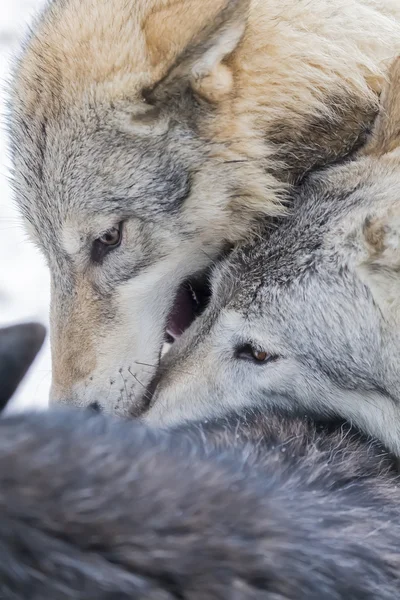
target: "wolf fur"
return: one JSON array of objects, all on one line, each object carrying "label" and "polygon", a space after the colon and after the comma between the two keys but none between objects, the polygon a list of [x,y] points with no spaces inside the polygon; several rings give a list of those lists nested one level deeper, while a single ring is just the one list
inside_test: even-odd
[{"label": "wolf fur", "polygon": [[400,595],[400,501],[396,470],[392,459],[378,443],[360,439],[357,433],[341,428],[328,432],[300,419],[287,419],[282,415],[233,416],[209,426],[199,425],[181,432],[156,432],[137,424],[114,420],[84,411],[51,411],[44,414],[22,415],[0,419],[0,595],[11,600],[71,600],[168,600],[184,598],[188,600],[262,600],[393,600]]},{"label": "wolf fur", "polygon": [[214,417],[229,410],[249,406],[265,408],[286,397],[285,409],[346,419],[380,440],[400,456],[400,93],[400,62],[399,58],[391,68],[392,83],[383,93],[381,113],[371,140],[358,157],[309,177],[294,196],[292,214],[280,223],[270,235],[258,236],[235,251],[215,272],[212,280],[213,294],[208,309],[183,335],[165,357],[152,386],[155,391],[145,418],[152,423],[170,424],[188,420]]},{"label": "wolf fur", "polygon": [[[389,61],[400,51],[400,3],[396,0],[110,0],[53,0],[37,20],[17,67],[11,92],[11,135],[16,197],[33,238],[46,255],[52,274],[51,330],[53,365],[52,400],[86,406],[102,397],[103,409],[125,415],[139,402],[159,359],[167,321],[180,283],[210,265],[226,246],[247,236],[261,215],[280,214],[290,184],[301,180],[308,171],[344,156],[361,144],[375,116]],[[122,242],[111,251],[98,243],[103,233],[122,224]]]}]

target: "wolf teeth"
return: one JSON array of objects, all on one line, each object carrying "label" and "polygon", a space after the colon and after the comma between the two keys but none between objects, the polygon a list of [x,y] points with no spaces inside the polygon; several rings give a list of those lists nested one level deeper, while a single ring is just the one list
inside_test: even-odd
[{"label": "wolf teeth", "polygon": [[189,281],[188,283],[188,287],[192,298],[197,307],[198,305],[199,307],[200,303],[196,293],[191,283]]}]

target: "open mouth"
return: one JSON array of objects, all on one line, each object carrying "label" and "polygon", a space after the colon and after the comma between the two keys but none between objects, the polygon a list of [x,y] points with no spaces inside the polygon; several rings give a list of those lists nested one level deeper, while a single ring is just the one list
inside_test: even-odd
[{"label": "open mouth", "polygon": [[[201,273],[193,276],[184,281],[180,286],[175,296],[174,303],[167,319],[165,334],[165,341],[161,349],[160,358],[166,353],[177,339],[188,329],[195,319],[203,313],[207,306],[211,296],[210,277],[212,266]],[[152,400],[162,374],[162,369],[157,369],[147,388],[143,398],[144,406],[140,408],[140,412],[131,414],[134,416],[140,415],[151,407]]]},{"label": "open mouth", "polygon": [[[171,346],[184,332],[192,324],[195,319],[203,313],[209,302],[211,294],[211,288],[209,282],[211,267],[209,269],[186,280],[181,284],[176,294],[173,306],[168,317],[165,332],[165,340],[160,353],[160,358],[169,350]],[[151,405],[152,399],[162,373],[160,369],[158,369],[147,387],[145,397],[144,395],[145,409],[141,407],[141,412],[137,413],[131,413],[135,416],[142,414],[143,410],[148,410]]]},{"label": "open mouth", "polygon": [[[229,254],[233,246],[229,244],[227,244],[220,256],[214,260],[214,266],[211,266],[204,271],[193,276],[187,279],[180,285],[175,297],[174,303],[168,316],[165,331],[165,341],[160,353],[160,358],[168,351],[171,346],[190,326],[194,321],[198,317],[202,314],[208,305],[211,297],[211,290],[210,281],[211,273],[217,261],[220,261]],[[152,400],[162,374],[162,372],[159,368],[155,373],[147,388],[146,393],[144,396],[145,408],[141,407],[140,415],[151,406]]]},{"label": "open mouth", "polygon": [[166,343],[170,345],[182,335],[182,334],[205,309],[208,304],[211,293],[209,283],[209,270],[184,281],[180,286],[177,292],[173,306],[167,320],[166,333]]}]

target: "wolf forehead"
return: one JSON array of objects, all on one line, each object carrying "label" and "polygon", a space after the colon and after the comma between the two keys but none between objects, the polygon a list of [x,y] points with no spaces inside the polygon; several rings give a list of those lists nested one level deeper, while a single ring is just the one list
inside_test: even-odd
[{"label": "wolf forehead", "polygon": [[91,213],[101,208],[104,215],[120,210],[142,218],[150,214],[153,218],[160,213],[177,211],[190,192],[191,184],[191,153],[187,151],[188,145],[195,146],[190,132],[178,123],[170,123],[163,134],[155,137],[136,135],[119,127],[118,118],[111,107],[100,117],[95,107],[86,107],[76,114],[67,113],[55,122],[42,121],[38,123],[20,113],[14,116],[12,122],[12,149],[15,166],[15,185],[18,203],[29,220],[46,219],[54,224],[62,222],[71,210],[79,210]]},{"label": "wolf forehead", "polygon": [[258,233],[235,249],[228,259],[215,269],[213,281],[214,296],[218,298],[220,305],[226,305],[240,312],[269,310],[270,306],[266,301],[266,295],[297,289],[296,283],[304,286],[315,276],[328,279],[327,285],[331,286],[333,280],[343,280],[347,267],[351,265],[352,250],[360,250],[359,240],[353,239],[354,233],[370,223],[377,211],[388,209],[397,197],[382,189],[381,180],[388,182],[387,188],[400,188],[400,172],[395,162],[377,166],[369,158],[326,169],[311,175],[303,184],[293,191],[287,215],[278,219],[267,219]]}]

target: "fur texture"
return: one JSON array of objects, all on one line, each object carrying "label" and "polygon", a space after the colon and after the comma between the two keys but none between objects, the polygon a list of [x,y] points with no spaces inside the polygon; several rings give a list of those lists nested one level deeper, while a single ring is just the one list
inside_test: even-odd
[{"label": "fur texture", "polygon": [[284,409],[346,419],[382,441],[400,456],[400,213],[399,204],[400,182],[400,62],[399,58],[391,68],[391,83],[383,94],[381,114],[370,142],[357,158],[309,177],[294,196],[292,214],[269,235],[268,231],[239,248],[215,271],[212,279],[213,293],[209,308],[184,334],[165,357],[152,386],[155,391],[145,418],[153,423],[168,424],[226,414],[226,410],[254,406],[267,408],[286,397]]},{"label": "fur texture", "polygon": [[216,424],[170,433],[155,432],[137,424],[119,422],[87,413],[51,412],[41,415],[23,415],[0,420],[0,594],[6,599],[99,600],[181,600],[258,600],[392,600],[400,594],[400,503],[396,472],[392,460],[378,444],[360,439],[357,433],[340,428],[330,433],[302,420],[290,420],[281,415],[264,420],[260,415],[228,418]]},{"label": "fur texture", "polygon": [[[187,278],[209,266],[227,244],[245,238],[261,215],[282,213],[281,199],[287,198],[288,185],[301,180],[308,171],[348,154],[363,141],[376,113],[378,100],[390,60],[400,51],[400,4],[395,0],[137,0],[53,0],[39,18],[27,42],[16,70],[11,97],[11,137],[14,163],[16,197],[34,240],[45,252],[52,274],[52,304],[53,400],[87,406],[101,397],[104,409],[123,415],[139,403],[159,358],[168,319],[179,285]],[[103,233],[122,227],[122,241],[113,248],[102,245]]]}]

